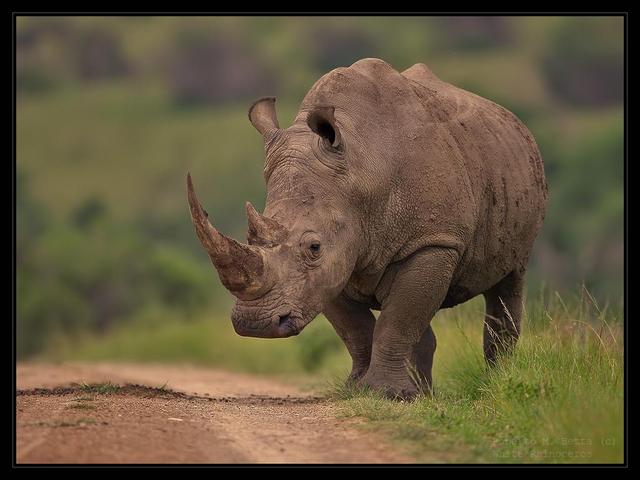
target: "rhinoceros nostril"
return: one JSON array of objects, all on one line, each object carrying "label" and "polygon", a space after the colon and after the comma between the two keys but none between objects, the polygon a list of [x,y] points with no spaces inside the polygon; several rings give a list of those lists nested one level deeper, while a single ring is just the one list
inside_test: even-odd
[{"label": "rhinoceros nostril", "polygon": [[280,327],[281,326],[289,322],[291,318],[289,313],[286,314],[282,315],[279,315],[278,323]]}]

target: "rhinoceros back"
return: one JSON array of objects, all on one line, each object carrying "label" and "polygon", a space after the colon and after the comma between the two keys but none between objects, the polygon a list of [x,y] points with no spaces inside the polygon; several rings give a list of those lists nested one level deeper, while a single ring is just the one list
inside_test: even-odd
[{"label": "rhinoceros back", "polygon": [[408,80],[423,107],[428,124],[436,125],[452,155],[459,156],[464,163],[474,203],[473,229],[457,276],[472,279],[477,276],[468,274],[478,270],[485,273],[477,284],[470,280],[460,289],[472,296],[491,286],[484,284],[491,278],[498,280],[514,269],[524,270],[534,241],[544,218],[547,195],[547,188],[541,156],[532,135],[517,117],[504,108],[488,100],[439,80],[425,65],[417,64],[402,73]]}]

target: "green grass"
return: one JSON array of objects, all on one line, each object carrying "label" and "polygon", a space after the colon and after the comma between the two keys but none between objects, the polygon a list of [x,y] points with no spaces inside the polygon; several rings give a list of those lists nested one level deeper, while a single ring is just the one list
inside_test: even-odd
[{"label": "green grass", "polygon": [[590,310],[584,302],[571,309],[558,300],[552,309],[529,313],[520,342],[513,356],[503,359],[493,370],[485,367],[481,350],[481,326],[476,317],[481,315],[482,302],[474,302],[465,309],[444,313],[434,323],[439,345],[434,368],[435,395],[422,397],[413,402],[396,402],[383,399],[369,392],[339,388],[333,388],[333,394],[340,404],[342,414],[347,417],[364,417],[368,427],[383,431],[405,445],[414,455],[426,461],[510,463],[619,463],[623,461],[623,356],[621,324],[604,311]]}]

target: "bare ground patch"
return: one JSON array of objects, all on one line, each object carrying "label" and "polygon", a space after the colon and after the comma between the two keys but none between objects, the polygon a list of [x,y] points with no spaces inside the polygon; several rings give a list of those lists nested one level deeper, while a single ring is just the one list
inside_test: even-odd
[{"label": "bare ground patch", "polygon": [[[264,392],[268,386],[265,379],[256,379],[256,393],[250,393],[251,377],[225,372],[214,372],[191,368],[164,371],[157,365],[148,371],[142,366],[113,365],[114,376],[126,377],[127,368],[141,376],[147,375],[149,385],[164,385],[161,379],[170,376],[169,384],[178,386],[176,390],[137,383],[84,382],[72,367],[65,377],[65,365],[44,367],[41,371],[55,370],[55,378],[68,380],[59,386],[36,386],[39,373],[24,368],[41,368],[36,365],[20,368],[30,380],[21,384],[19,368],[16,418],[18,463],[373,463],[412,462],[410,458],[386,444],[380,437],[355,427],[357,421],[338,418],[333,404],[324,398],[297,391],[291,387],[273,383],[274,396]],[[213,378],[225,380],[198,391],[185,392],[179,386],[193,386],[203,378]],[[108,374],[108,366],[102,364],[101,374]],[[224,393],[220,385],[235,386]],[[84,372],[90,372],[90,366],[83,366]]]}]

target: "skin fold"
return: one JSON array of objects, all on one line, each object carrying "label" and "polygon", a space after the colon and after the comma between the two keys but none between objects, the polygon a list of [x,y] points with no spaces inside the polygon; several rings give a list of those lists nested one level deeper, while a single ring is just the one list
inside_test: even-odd
[{"label": "skin fold", "polygon": [[[248,118],[263,137],[265,152],[264,176],[267,188],[266,208],[261,215],[248,203],[248,244],[238,243],[215,230],[198,201],[192,183],[188,178],[189,203],[196,232],[225,286],[238,298],[232,313],[232,322],[239,335],[259,337],[284,337],[298,334],[318,313],[324,313],[352,355],[353,369],[349,379],[395,398],[409,398],[432,387],[431,368],[437,341],[429,322],[440,308],[449,308],[482,294],[486,301],[484,352],[489,365],[515,345],[519,334],[524,277],[530,253],[545,215],[547,191],[542,160],[532,135],[512,113],[490,101],[439,80],[424,64],[417,64],[401,73],[380,59],[363,59],[346,68],[336,68],[319,79],[306,95],[291,127],[282,130],[278,123],[274,98],[262,98],[252,105]],[[381,310],[377,321],[370,310]]]}]

